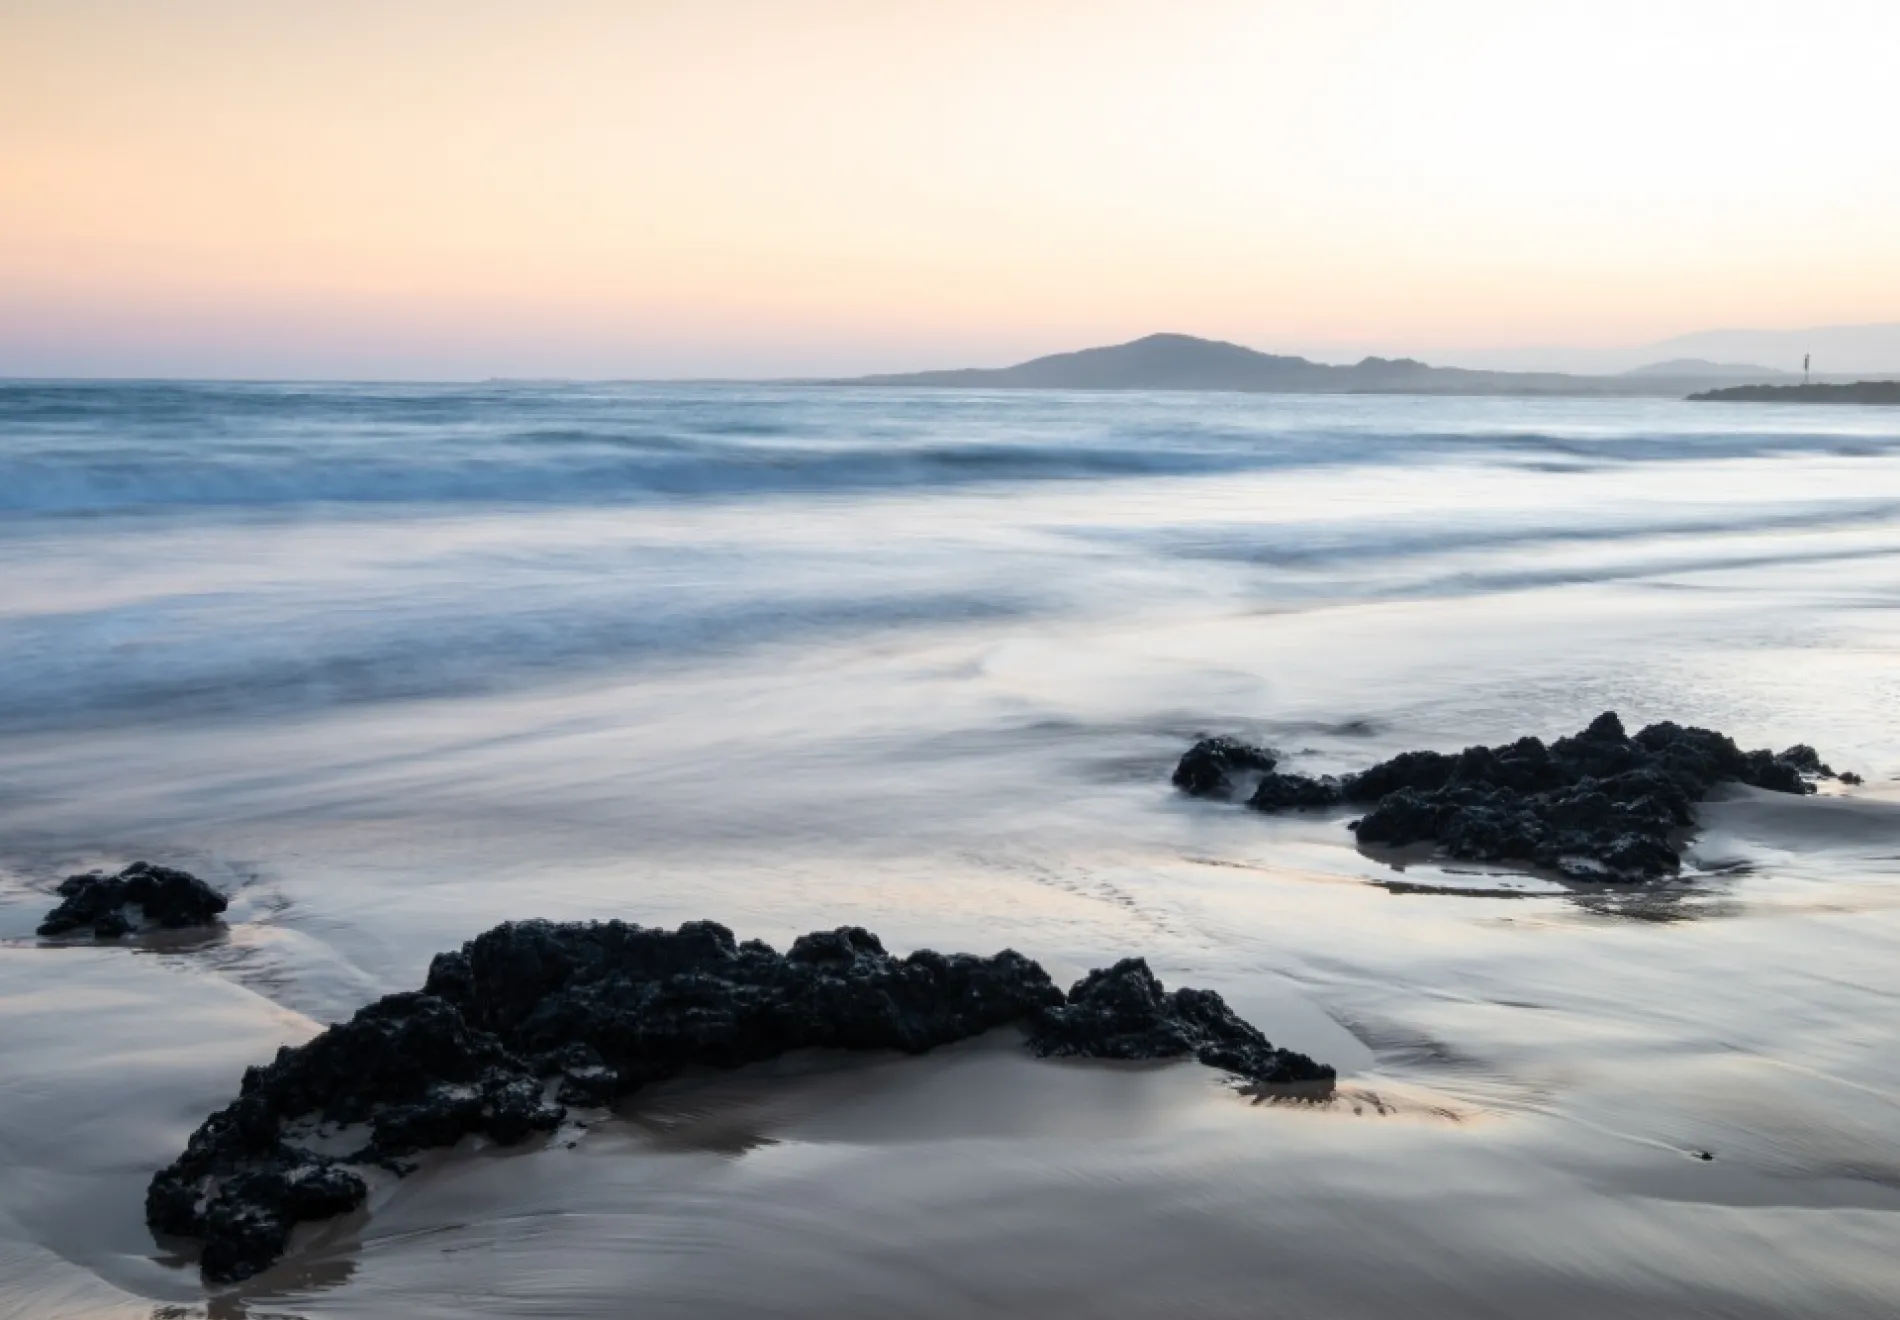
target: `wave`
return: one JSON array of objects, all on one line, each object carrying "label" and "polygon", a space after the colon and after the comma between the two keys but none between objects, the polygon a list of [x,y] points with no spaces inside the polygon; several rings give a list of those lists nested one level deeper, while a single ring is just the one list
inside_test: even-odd
[{"label": "wave", "polygon": [[1470,515],[1438,510],[1435,517],[1394,514],[1373,525],[1357,521],[1067,529],[1080,539],[1128,545],[1173,558],[1294,569],[1326,568],[1356,562],[1405,562],[1476,552],[1490,553],[1691,540],[1714,546],[1736,539],[1759,545],[1761,537],[1789,533],[1838,533],[1881,528],[1900,521],[1900,500],[1832,500],[1717,509],[1693,514],[1670,510],[1643,513],[1585,508],[1539,509],[1534,516],[1505,516],[1475,521]]},{"label": "wave", "polygon": [[0,383],[0,512],[48,514],[313,504],[609,504],[783,494],[847,494],[1002,483],[1203,476],[1331,467],[1479,465],[1565,471],[1624,465],[1799,455],[1888,456],[1900,449],[1900,433],[1852,413],[1751,429],[1663,403],[1254,396],[980,395],[806,387],[217,385],[138,383]]},{"label": "wave", "polygon": [[125,606],[13,617],[0,638],[0,667],[9,677],[0,697],[0,734],[192,720],[268,711],[276,715],[364,703],[483,695],[657,664],[681,664],[773,646],[1004,619],[1030,609],[1028,600],[1003,588],[903,591],[876,582],[826,594],[780,589],[707,602],[703,593],[625,589],[592,599],[568,586],[494,605],[476,580],[462,580],[429,590],[410,583],[400,604],[364,611],[343,596],[180,595]]},{"label": "wave", "polygon": [[[838,388],[625,386],[12,385],[0,394],[0,734],[283,713],[439,696],[480,696],[689,667],[928,636],[932,646],[1005,634],[1035,621],[1173,617],[1186,606],[1274,610],[1805,565],[1885,579],[1900,505],[1900,470],[1863,460],[1900,450],[1891,422],[1847,411],[1776,412],[1774,429],[1734,428],[1739,413],[1646,402],[1212,396],[984,395]],[[1067,484],[1061,500],[1015,499],[1030,483]],[[861,507],[853,497],[900,493],[902,509]],[[665,515],[621,516],[641,504],[675,506]],[[987,483],[1011,499],[963,499]]]}]

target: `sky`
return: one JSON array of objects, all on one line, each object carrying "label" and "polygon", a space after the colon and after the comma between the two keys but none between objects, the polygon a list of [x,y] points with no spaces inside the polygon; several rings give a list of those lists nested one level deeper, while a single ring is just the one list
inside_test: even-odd
[{"label": "sky", "polygon": [[764,376],[986,365],[1168,329],[1337,361],[1380,350],[1451,362],[1490,350],[1639,344],[1699,329],[1900,322],[1900,3],[1895,0],[583,0],[0,0],[0,375],[168,375],[458,379],[489,376]]}]

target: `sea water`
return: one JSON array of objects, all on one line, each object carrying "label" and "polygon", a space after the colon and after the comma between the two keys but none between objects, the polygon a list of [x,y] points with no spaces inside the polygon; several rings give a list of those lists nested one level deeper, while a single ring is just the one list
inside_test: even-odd
[{"label": "sea water", "polygon": [[[255,1305],[258,1314],[613,1313],[632,1302],[681,1314],[1110,1314],[1263,1314],[1262,1295],[1337,1314],[1889,1314],[1900,1301],[1900,1065],[1892,1048],[1900,949],[1900,415],[1893,410],[1609,400],[921,391],[752,385],[0,383],[0,938],[0,1135],[19,1176],[1,1194],[0,1271],[20,1278],[20,1314]],[[861,923],[894,948],[1021,949],[1063,978],[1138,952],[1168,981],[1216,988],[1275,1039],[1340,1065],[1343,1099],[1318,1111],[1249,1106],[1192,1069],[1029,1071],[977,1049],[931,1062],[755,1075],[661,1096],[578,1147],[458,1164],[379,1192],[374,1210],[231,1299],[205,1304],[193,1273],[142,1233],[142,1181],[235,1086],[237,1070],[385,992],[418,985],[430,956],[501,920],[536,916],[668,924],[705,916],[778,944],[807,929]],[[1709,806],[1681,879],[1633,892],[1355,850],[1343,816],[1267,817],[1172,791],[1171,763],[1201,733],[1247,735],[1308,774],[1344,771],[1401,750],[1570,733],[1602,711],[1723,728],[1749,747],[1808,742],[1867,784],[1800,803],[1744,793]],[[59,876],[141,857],[190,867],[234,895],[219,936],[106,951],[40,948],[31,933]],[[91,1160],[45,1132],[46,1115],[84,1113]]]}]

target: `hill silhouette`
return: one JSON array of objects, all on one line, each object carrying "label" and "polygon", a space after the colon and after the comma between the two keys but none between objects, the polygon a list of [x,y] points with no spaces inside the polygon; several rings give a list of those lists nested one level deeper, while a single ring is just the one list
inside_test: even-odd
[{"label": "hill silhouette", "polygon": [[1734,378],[1732,369],[1710,375],[1651,373],[1618,377],[1575,376],[1558,373],[1485,371],[1432,366],[1412,358],[1367,357],[1350,365],[1323,364],[1301,357],[1264,353],[1237,344],[1176,333],[1158,333],[1122,344],[1049,355],[1007,367],[940,370],[870,376],[819,383],[887,386],[990,389],[1137,390],[1200,390],[1287,393],[1420,393],[1494,395],[1640,395],[1679,396],[1688,388]]}]

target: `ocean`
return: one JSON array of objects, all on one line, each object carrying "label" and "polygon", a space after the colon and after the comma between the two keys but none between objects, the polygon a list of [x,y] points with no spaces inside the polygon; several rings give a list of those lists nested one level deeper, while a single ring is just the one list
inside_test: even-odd
[{"label": "ocean", "polygon": [[[0,1316],[804,1315],[1891,1316],[1900,1305],[1900,1058],[1892,1048],[1900,958],[1900,416],[1892,409],[1614,400],[945,391],[755,385],[0,383],[0,1151]],[[310,1232],[276,1270],[217,1296],[142,1224],[143,1183],[254,1064],[383,993],[418,986],[431,956],[502,920],[534,916],[666,924],[705,917],[782,946],[801,931],[859,923],[897,950],[1018,948],[1066,980],[1135,953],[1171,983],[1215,988],[1271,1037],[1340,1067],[1329,1105],[1253,1105],[1201,1068],[1032,1063],[988,1040],[918,1060],[805,1060],[668,1084],[568,1148],[459,1152],[377,1189],[369,1214]],[[1356,849],[1343,815],[1268,816],[1176,794],[1168,772],[1197,735],[1235,733],[1280,749],[1290,770],[1334,774],[1398,752],[1575,732],[1601,711],[1720,728],[1748,747],[1808,743],[1867,782],[1799,801],[1740,789],[1707,806],[1680,879],[1632,890]],[[220,935],[96,950],[33,937],[60,876],[139,858],[188,867],[234,896]]]}]

